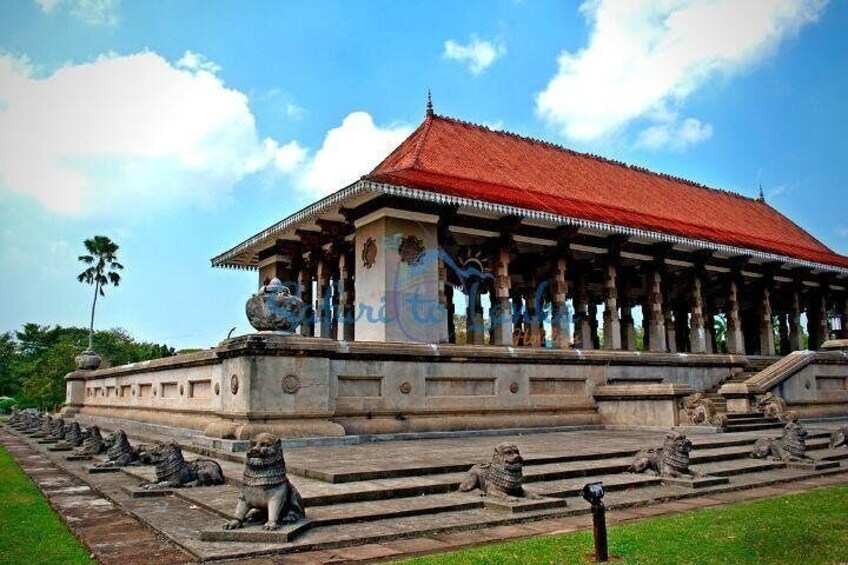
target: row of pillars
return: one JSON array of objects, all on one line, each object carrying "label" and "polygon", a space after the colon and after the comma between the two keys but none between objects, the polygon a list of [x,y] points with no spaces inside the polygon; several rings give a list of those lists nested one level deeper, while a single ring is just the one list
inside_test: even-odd
[{"label": "row of pillars", "polygon": [[[602,303],[604,308],[603,315],[602,344],[599,337],[597,317],[598,304],[590,299],[585,272],[578,271],[574,277],[573,305],[574,309],[573,327],[568,323],[566,301],[569,290],[566,258],[559,258],[553,264],[546,296],[550,303],[551,321],[551,347],[562,349],[572,347],[584,349],[636,350],[636,335],[632,311],[634,305],[628,293],[619,294],[619,263],[613,259],[603,265]],[[656,261],[649,267],[646,300],[643,305],[644,349],[653,352],[713,353],[718,351],[715,332],[715,311],[704,304],[703,270],[695,267],[690,274],[685,302],[672,305],[669,289],[664,288],[666,270],[662,261]],[[488,290],[491,299],[490,344],[537,346],[545,344],[544,327],[537,313],[542,307],[542,298],[536,294],[537,284],[533,271],[527,275],[526,288],[520,291],[512,289],[509,273],[510,254],[503,248],[495,258],[493,283],[486,289],[476,282],[467,286],[467,344],[484,344],[483,313],[480,302],[480,290]],[[778,313],[779,343],[775,341],[774,322],[769,285],[762,283],[757,306],[742,312],[739,297],[741,277],[738,273],[727,281],[724,313],[726,320],[726,351],[731,354],[749,354],[774,355],[802,349],[801,306],[800,293],[793,289],[789,311]],[[812,305],[807,311],[808,349],[817,349],[828,337],[828,324],[825,295],[820,293],[811,297]],[[445,293],[447,307],[450,313],[448,333],[452,340],[453,287],[447,285]],[[848,338],[848,299],[841,312],[840,337]]]}]

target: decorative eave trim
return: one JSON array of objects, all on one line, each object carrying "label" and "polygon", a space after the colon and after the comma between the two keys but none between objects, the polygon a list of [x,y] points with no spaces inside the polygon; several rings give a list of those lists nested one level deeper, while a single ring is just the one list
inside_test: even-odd
[{"label": "decorative eave trim", "polygon": [[617,234],[663,242],[692,246],[731,255],[746,255],[766,261],[772,261],[844,275],[848,275],[848,268],[841,267],[755,250],[667,234],[659,232],[589,220],[463,197],[432,192],[425,190],[364,180],[360,180],[288,217],[212,260],[213,267],[256,268],[229,262],[238,255],[273,234],[288,229],[325,211],[329,208],[362,193],[369,192],[402,197],[444,205],[454,205],[468,207],[505,216],[514,215],[551,223],[582,227],[612,234]]}]

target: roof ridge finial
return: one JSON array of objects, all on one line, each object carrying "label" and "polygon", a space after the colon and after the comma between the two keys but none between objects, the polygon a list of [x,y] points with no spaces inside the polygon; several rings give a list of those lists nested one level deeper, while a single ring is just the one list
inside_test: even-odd
[{"label": "roof ridge finial", "polygon": [[429,117],[434,115],[433,107],[431,93],[430,89],[428,88],[427,98],[426,111],[426,116]]},{"label": "roof ridge finial", "polygon": [[763,190],[762,185],[760,182],[759,187],[759,194],[757,200],[761,202],[765,203],[765,199]]}]

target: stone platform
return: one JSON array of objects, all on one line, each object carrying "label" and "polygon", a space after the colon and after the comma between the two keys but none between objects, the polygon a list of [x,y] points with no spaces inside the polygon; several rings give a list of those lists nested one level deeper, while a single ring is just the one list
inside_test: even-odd
[{"label": "stone platform", "polygon": [[[154,480],[153,467],[130,467],[114,473],[89,473],[90,467],[105,456],[89,461],[67,461],[67,453],[53,452],[25,435],[15,434],[33,450],[165,536],[198,561],[325,550],[410,539],[430,538],[456,531],[479,531],[568,517],[583,517],[589,525],[588,506],[577,493],[586,482],[603,481],[607,492],[605,501],[611,513],[644,507],[672,500],[683,500],[834,475],[848,479],[848,448],[828,449],[828,427],[811,427],[808,439],[809,455],[822,462],[817,465],[789,465],[779,462],[750,459],[747,454],[758,437],[774,437],[774,430],[693,436],[692,467],[700,474],[694,481],[666,481],[654,476],[626,473],[637,449],[661,445],[663,432],[579,431],[484,437],[463,437],[323,447],[289,448],[286,455],[290,477],[303,496],[309,522],[276,532],[265,532],[255,524],[234,532],[225,532],[220,527],[233,517],[243,469],[236,453],[218,459],[228,480],[226,485],[151,493],[137,489],[140,484]],[[465,470],[475,463],[490,459],[492,447],[503,440],[516,443],[524,455],[526,486],[541,498],[507,505],[456,490]]]}]

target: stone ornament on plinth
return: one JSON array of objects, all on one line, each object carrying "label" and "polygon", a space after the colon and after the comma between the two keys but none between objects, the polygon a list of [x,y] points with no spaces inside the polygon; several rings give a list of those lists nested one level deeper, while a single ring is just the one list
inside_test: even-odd
[{"label": "stone ornament on plinth", "polygon": [[79,370],[95,370],[100,366],[102,359],[93,350],[85,350],[79,355],[75,357],[75,361],[76,365]]},{"label": "stone ornament on plinth", "polygon": [[289,336],[295,332],[303,320],[304,304],[300,298],[293,296],[288,288],[278,278],[274,278],[270,283],[260,288],[259,292],[253,295],[246,303],[246,314],[251,325],[259,331],[275,331]]}]

